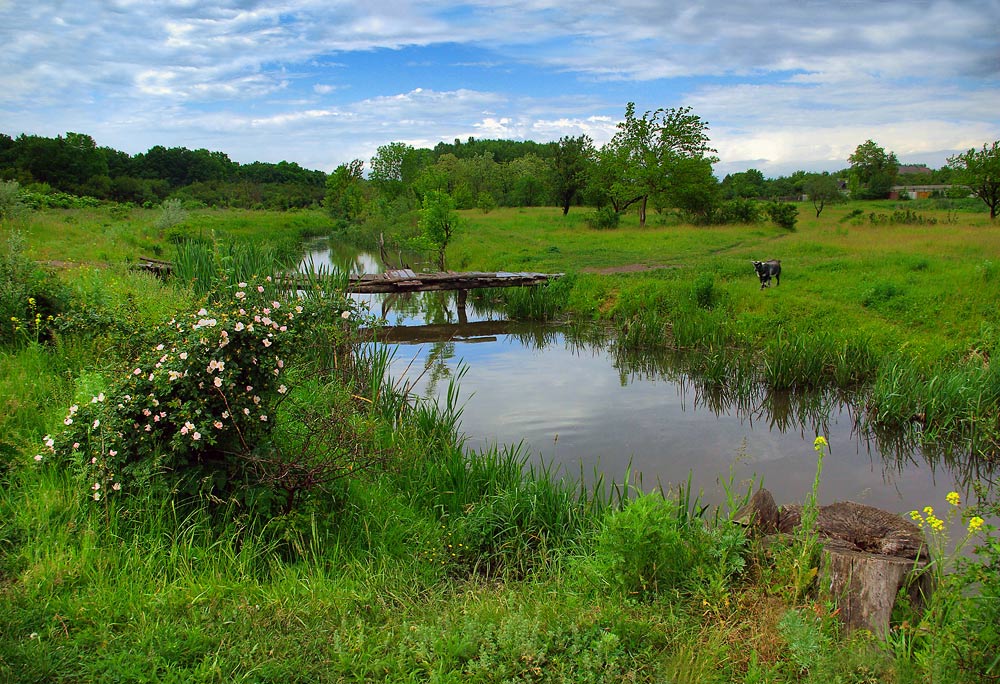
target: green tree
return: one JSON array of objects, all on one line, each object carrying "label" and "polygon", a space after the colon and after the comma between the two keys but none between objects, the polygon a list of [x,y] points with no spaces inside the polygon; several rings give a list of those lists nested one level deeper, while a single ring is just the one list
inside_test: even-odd
[{"label": "green tree", "polygon": [[587,184],[589,171],[594,162],[596,153],[591,137],[584,135],[577,137],[565,136],[558,141],[553,160],[553,174],[554,192],[562,209],[564,215],[568,214],[571,205],[578,194]]},{"label": "green tree", "polygon": [[854,153],[849,156],[848,161],[850,162],[849,185],[851,197],[857,199],[882,199],[888,196],[889,192],[895,181],[899,166],[899,162],[893,152],[887,152],[870,139],[857,147]]},{"label": "green tree", "polygon": [[970,149],[964,153],[948,157],[948,166],[953,172],[952,177],[954,183],[968,187],[972,192],[986,203],[989,208],[991,220],[995,220],[998,203],[1000,203],[1000,141],[995,141],[991,144],[984,143],[982,150]]},{"label": "green tree", "polygon": [[815,175],[809,178],[804,185],[804,191],[809,197],[816,211],[816,217],[819,218],[822,211],[826,205],[842,201],[844,197],[841,192],[839,179],[826,173]]},{"label": "green tree", "polygon": [[333,218],[347,221],[353,221],[360,215],[363,208],[363,161],[358,158],[349,163],[338,166],[326,181],[326,191],[324,199],[324,205],[329,213]]},{"label": "green tree", "polygon": [[641,117],[635,116],[635,103],[629,102],[626,108],[626,119],[618,124],[618,131],[602,151],[599,162],[605,166],[603,174],[614,178],[608,191],[616,210],[620,211],[632,204],[639,204],[640,227],[645,225],[647,203],[651,196],[667,192],[675,182],[677,171],[683,161],[694,159],[714,163],[718,159],[706,155],[715,150],[710,147],[706,123],[693,113],[689,107],[659,109],[647,112]]},{"label": "green tree", "polygon": [[764,197],[766,193],[766,182],[762,172],[756,169],[750,169],[746,171],[726,175],[721,184],[722,195],[724,199],[732,199],[736,198],[755,199]]},{"label": "green tree", "polygon": [[416,177],[420,167],[419,156],[416,149],[409,145],[401,142],[392,142],[377,149],[376,155],[372,157],[369,181],[378,193],[388,201],[392,201],[401,196],[412,184]]},{"label": "green tree", "polygon": [[431,190],[425,195],[418,224],[424,236],[433,244],[437,251],[439,268],[443,271],[446,267],[445,254],[447,246],[454,232],[458,227],[458,216],[455,210],[455,200],[447,193]]}]

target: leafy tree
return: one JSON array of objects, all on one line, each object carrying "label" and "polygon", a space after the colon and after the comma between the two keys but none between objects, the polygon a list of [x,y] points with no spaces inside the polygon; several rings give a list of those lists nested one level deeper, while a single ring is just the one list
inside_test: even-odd
[{"label": "leafy tree", "polygon": [[555,149],[555,155],[553,159],[553,175],[554,191],[565,216],[568,213],[570,206],[577,195],[586,185],[589,171],[594,161],[596,153],[590,136],[582,135],[578,137],[566,136],[560,139]]},{"label": "leafy tree", "polygon": [[816,217],[819,218],[822,211],[826,205],[842,201],[844,198],[840,189],[840,182],[833,176],[826,173],[812,176],[804,185],[804,191],[809,197],[816,211]]},{"label": "leafy tree", "polygon": [[894,153],[888,153],[870,139],[857,147],[854,153],[848,159],[851,165],[849,176],[849,184],[851,196],[858,199],[882,199],[886,197],[895,181],[898,171],[899,163]]},{"label": "leafy tree", "polygon": [[726,175],[721,184],[722,194],[725,199],[733,199],[737,198],[752,199],[760,198],[766,196],[766,183],[763,173],[755,168],[747,171]]},{"label": "leafy tree", "polygon": [[640,226],[645,226],[647,202],[651,196],[667,192],[675,182],[678,168],[684,160],[707,160],[711,164],[718,160],[706,154],[716,151],[708,146],[707,123],[691,112],[689,107],[659,109],[647,112],[641,117],[635,116],[635,103],[629,102],[626,108],[626,119],[618,124],[618,131],[602,151],[599,162],[606,167],[604,173],[616,177],[608,191],[616,210],[620,211],[636,202],[639,207]]},{"label": "leafy tree", "polygon": [[510,203],[515,206],[539,206],[550,200],[549,193],[553,172],[553,168],[550,162],[541,158],[534,154],[528,154],[506,163],[507,175],[510,180]]},{"label": "leafy tree", "polygon": [[438,265],[441,270],[445,270],[445,251],[454,231],[458,226],[458,216],[455,211],[455,200],[446,193],[438,191],[429,191],[424,197],[418,225],[425,237],[434,245],[438,253]]},{"label": "leafy tree", "polygon": [[400,142],[393,142],[379,147],[371,160],[371,169],[369,175],[369,180],[378,193],[387,200],[391,201],[402,195],[406,189],[411,185],[416,175],[417,158],[415,154],[416,150],[410,145]]},{"label": "leafy tree", "polygon": [[324,205],[332,217],[346,221],[353,221],[360,215],[363,207],[363,170],[364,162],[358,158],[349,163],[338,166],[326,181],[326,193],[324,199]]},{"label": "leafy tree", "polygon": [[953,172],[953,181],[957,184],[966,186],[989,206],[991,221],[996,218],[997,207],[1000,202],[1000,141],[995,141],[991,144],[984,143],[982,150],[970,149],[964,153],[948,157],[948,166]]}]

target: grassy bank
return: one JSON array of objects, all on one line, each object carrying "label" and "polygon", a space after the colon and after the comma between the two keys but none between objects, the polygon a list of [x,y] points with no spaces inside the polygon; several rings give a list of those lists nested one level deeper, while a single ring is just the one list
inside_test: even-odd
[{"label": "grassy bank", "polygon": [[[816,219],[809,205],[800,205],[800,222],[792,233],[770,224],[700,227],[659,221],[641,230],[626,216],[620,229],[600,231],[588,227],[586,209],[564,216],[556,209],[499,210],[486,215],[468,211],[465,226],[449,252],[450,264],[456,268],[520,270],[570,273],[573,285],[554,291],[563,317],[609,321],[618,332],[618,344],[630,348],[663,348],[693,351],[705,362],[693,370],[723,382],[762,383],[778,390],[827,384],[865,392],[871,420],[894,426],[920,423],[930,440],[978,435],[977,450],[995,452],[1000,400],[1000,375],[989,361],[1000,343],[995,304],[1000,294],[1000,228],[980,212],[958,212],[927,203],[864,203],[830,206]],[[782,261],[781,284],[762,291],[750,261],[775,258]],[[537,301],[523,307],[515,298],[513,313],[543,309]],[[718,372],[720,367],[743,370],[739,373]]]},{"label": "grassy bank", "polygon": [[[0,680],[19,682],[437,681],[860,682],[966,681],[995,675],[998,542],[986,526],[971,534],[985,549],[967,572],[957,572],[951,558],[935,556],[942,583],[929,610],[920,616],[901,606],[888,639],[841,630],[832,602],[812,581],[816,561],[808,534],[766,549],[729,520],[748,485],[731,482],[732,500],[718,511],[703,509],[689,491],[643,493],[625,481],[582,490],[572,475],[535,467],[515,447],[469,452],[454,430],[460,401],[432,405],[401,395],[384,374],[385,350],[357,343],[358,313],[339,295],[288,300],[263,278],[232,278],[233,259],[190,259],[202,276],[169,283],[127,269],[128,249],[55,240],[66,214],[42,215],[23,227],[25,253],[5,255],[5,287],[45,314],[22,313],[0,348],[0,636]],[[700,308],[690,267],[604,277],[544,260],[530,270],[576,270],[561,311],[636,322],[641,301],[660,302],[666,326],[679,310],[743,316],[736,301],[774,307],[800,281],[794,266],[780,287],[760,292],[745,262],[713,277],[719,301]],[[213,221],[216,235],[282,235],[301,230],[273,214],[193,214],[191,228]],[[698,228],[661,227],[628,238],[685,231],[690,258],[729,263],[710,253],[697,257]],[[25,257],[100,263],[51,275],[38,272]],[[573,255],[593,233],[579,225],[560,247]],[[762,246],[794,238],[760,227]],[[610,241],[602,265],[619,266]],[[986,601],[964,593],[976,581]],[[497,241],[501,255],[519,240]]]}]

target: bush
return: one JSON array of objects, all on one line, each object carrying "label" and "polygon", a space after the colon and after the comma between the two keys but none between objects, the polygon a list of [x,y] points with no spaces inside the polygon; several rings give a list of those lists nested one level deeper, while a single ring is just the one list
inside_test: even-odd
[{"label": "bush", "polygon": [[66,309],[68,298],[67,290],[52,273],[38,266],[23,254],[23,236],[15,230],[8,235],[6,247],[0,255],[0,328],[0,344],[17,340],[28,341],[43,341],[51,337],[56,317]]},{"label": "bush", "polygon": [[611,229],[615,229],[619,227],[621,215],[611,207],[605,206],[597,209],[594,214],[586,219],[586,223],[592,228],[602,230]]},{"label": "bush", "polygon": [[714,276],[710,273],[701,273],[696,279],[693,285],[692,290],[695,303],[701,308],[706,309],[710,309],[714,308],[718,301],[719,297],[718,291],[715,289]]},{"label": "bush", "polygon": [[[287,484],[260,470],[274,464],[268,440],[273,431],[276,412],[287,394],[285,362],[319,316],[313,308],[320,300],[281,304],[265,285],[238,284],[229,302],[168,323],[157,330],[159,344],[143,353],[123,376],[113,380],[109,387],[87,401],[85,397],[69,408],[62,432],[45,440],[50,454],[75,471],[86,494],[98,502],[127,491],[158,487],[164,492],[203,493],[224,499],[233,495],[245,503],[266,500]],[[296,468],[281,464],[294,477]],[[36,461],[50,460],[48,456],[38,455]]]},{"label": "bush", "polygon": [[665,499],[659,494],[642,495],[629,502],[620,510],[610,514],[597,538],[597,560],[601,577],[611,588],[627,596],[643,598],[652,596],[664,591],[682,588],[689,580],[697,560],[698,547],[696,540],[702,531],[700,521],[681,521],[676,502]]},{"label": "bush", "polygon": [[723,203],[715,210],[712,222],[720,224],[731,224],[735,223],[750,224],[755,223],[760,220],[761,216],[760,208],[757,202],[751,199],[740,198],[736,198]]},{"label": "bush", "polygon": [[798,215],[798,209],[794,204],[779,202],[772,202],[767,205],[765,210],[771,220],[783,229],[791,231],[795,229]]},{"label": "bush", "polygon": [[[173,198],[164,201],[161,205],[160,213],[154,222],[154,226],[160,233],[168,233],[167,238],[171,241],[175,243],[174,234],[167,231],[179,232],[183,234],[185,231],[179,229],[187,220],[188,214],[181,199]],[[185,234],[181,237],[187,237]]]},{"label": "bush", "polygon": [[20,186],[16,181],[4,181],[0,183],[0,220],[9,221],[16,220],[22,217],[29,211],[29,207],[23,202]]}]

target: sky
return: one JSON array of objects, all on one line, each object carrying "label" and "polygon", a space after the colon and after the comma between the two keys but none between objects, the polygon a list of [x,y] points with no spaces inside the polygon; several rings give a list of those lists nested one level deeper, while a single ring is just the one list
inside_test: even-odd
[{"label": "sky", "polygon": [[610,140],[630,101],[639,111],[686,106],[707,122],[719,177],[755,167],[771,178],[798,170],[841,170],[856,147],[870,138],[905,162],[941,167],[950,155],[1000,139],[1000,0],[746,0],[742,1],[606,0],[589,4],[575,0],[373,0],[366,2],[331,0],[0,0],[0,133],[56,136],[70,131],[90,134],[98,143],[136,155],[155,145],[222,151],[239,163],[288,161],[325,172],[356,158],[368,161],[381,145],[400,141],[420,148],[470,137],[546,141],[586,134],[599,146]]}]

